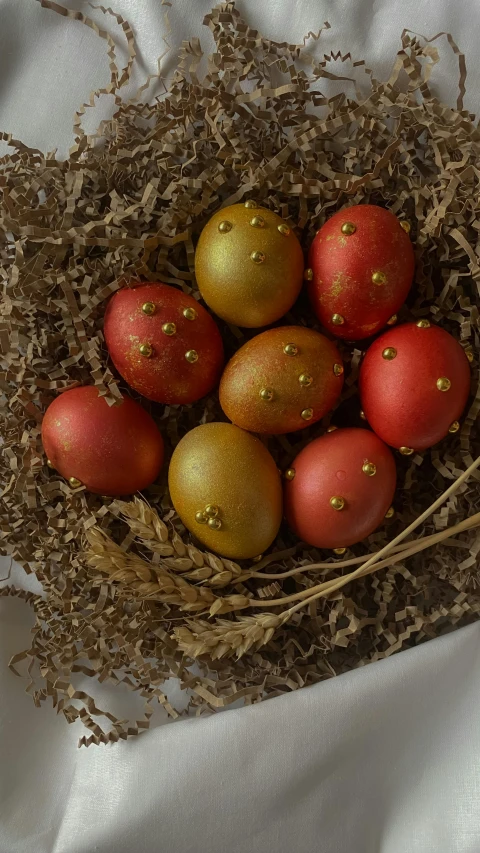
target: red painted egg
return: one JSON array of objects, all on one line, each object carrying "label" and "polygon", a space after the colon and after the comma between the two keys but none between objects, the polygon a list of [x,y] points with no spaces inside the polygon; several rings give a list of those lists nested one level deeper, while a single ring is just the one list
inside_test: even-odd
[{"label": "red painted egg", "polygon": [[163,439],[153,419],[139,404],[126,396],[120,405],[109,406],[94,386],[85,386],[66,391],[56,398],[48,408],[42,422],[42,441],[50,466],[54,468],[75,487],[84,485],[89,492],[110,496],[128,495],[145,488],[156,479],[162,466],[164,451]]},{"label": "red painted egg", "polygon": [[365,429],[347,428],[333,431],[311,442],[297,456],[287,474],[284,495],[284,506],[287,522],[300,538],[315,547],[333,549],[346,547],[362,540],[369,535],[380,525],[391,505],[396,485],[396,467],[391,450],[373,433]]},{"label": "red painted egg", "polygon": [[387,324],[396,322],[395,314],[405,300],[411,286],[414,273],[414,253],[408,233],[394,215],[386,209],[373,205],[359,205],[341,210],[330,218],[318,232],[311,245],[309,261],[311,280],[309,291],[312,307],[323,326],[336,336],[349,340],[363,339],[375,334]]},{"label": "red painted egg", "polygon": [[316,331],[298,326],[287,326],[269,330],[253,338],[237,351],[225,369],[220,386],[220,402],[225,414],[238,426],[251,432],[278,434],[296,431],[316,422],[334,406],[342,390],[344,369],[341,358],[335,344]]},{"label": "red painted egg", "polygon": [[191,297],[168,285],[156,283],[121,289],[111,299],[105,315],[104,334],[109,353],[117,370],[130,386],[149,399],[166,404],[185,404],[194,402],[209,393],[217,385],[223,366],[223,343],[217,326],[208,312]]},{"label": "red painted egg", "polygon": [[470,369],[467,357],[462,347],[448,332],[421,319],[417,324],[409,323],[390,330],[378,338],[368,349],[360,370],[359,385],[362,408],[367,421],[383,441],[409,455],[415,450],[426,449],[442,439],[450,432],[456,432],[459,427],[458,419],[464,410],[470,391]]}]

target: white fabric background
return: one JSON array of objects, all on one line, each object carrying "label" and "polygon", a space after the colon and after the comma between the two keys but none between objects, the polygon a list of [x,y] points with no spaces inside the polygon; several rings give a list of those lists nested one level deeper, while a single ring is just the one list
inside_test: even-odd
[{"label": "white fabric background", "polygon": [[[38,711],[23,691],[25,685],[6,670],[9,656],[26,645],[31,615],[25,604],[0,598],[0,853],[273,853],[477,853],[480,849],[480,691],[479,626],[474,626],[329,682],[250,708],[158,727],[133,741],[106,748],[76,749],[79,727],[69,726],[47,706]],[[91,30],[44,9],[34,0],[0,0],[0,129],[34,146],[66,153],[72,142],[72,114],[92,89],[105,85],[109,76],[105,45]],[[251,24],[277,40],[298,41],[328,19],[332,27],[312,49],[352,51],[353,59],[365,58],[378,77],[386,76],[404,27],[432,36],[442,29],[451,32],[467,56],[467,108],[479,110],[480,68],[478,61],[479,0],[298,0],[239,0],[238,7]],[[165,11],[159,0],[112,0],[112,6],[131,21],[138,39],[139,65],[131,88],[141,83],[164,49]],[[197,35],[208,52],[212,36],[200,25],[213,0],[174,0],[169,12],[172,51],[163,64],[165,74],[175,66],[175,51],[182,39]],[[456,64],[444,40],[440,46],[446,59],[434,77],[436,88],[447,101],[456,99]],[[113,21],[79,0],[70,5],[91,15],[112,33],[125,60],[121,37]],[[130,713],[133,699],[116,689],[108,697],[117,713]],[[103,97],[87,119],[89,130],[111,109],[111,99]],[[35,582],[16,571],[15,576],[33,588]],[[0,561],[0,578],[7,564]]]}]

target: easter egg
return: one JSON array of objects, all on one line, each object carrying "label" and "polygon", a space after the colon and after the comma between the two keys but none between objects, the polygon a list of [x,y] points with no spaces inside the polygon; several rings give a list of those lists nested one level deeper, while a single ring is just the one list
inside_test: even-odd
[{"label": "easter egg", "polygon": [[287,473],[284,494],[285,513],[288,524],[301,539],[317,548],[341,549],[360,541],[371,534],[382,522],[391,505],[396,485],[396,467],[391,450],[372,432],[366,429],[346,428],[336,430],[312,441],[297,455]]},{"label": "easter egg", "polygon": [[172,456],[168,476],[169,488],[173,505],[185,526],[209,549],[229,558],[238,559],[251,558],[265,551],[276,537],[282,519],[282,491],[279,473],[272,457],[260,440],[230,423],[208,423],[194,428],[181,439]]},{"label": "easter egg", "polygon": [[185,404],[193,402],[208,394],[217,385],[223,366],[223,344],[217,325],[207,311],[190,296],[177,289],[161,283],[155,283],[120,289],[111,299],[105,313],[104,334],[109,353],[117,370],[130,386],[147,398],[164,404]]},{"label": "easter egg", "polygon": [[414,273],[414,255],[406,223],[402,223],[389,211],[376,205],[357,205],[339,211],[328,220],[318,232],[312,243],[309,256],[309,295],[314,312],[324,327],[336,336],[349,340],[363,339],[375,334],[387,324],[395,324],[396,313],[405,300],[411,286]]},{"label": "easter egg", "polygon": [[366,420],[384,442],[399,449],[405,455],[427,448],[459,429],[459,419],[466,405],[470,389],[470,369],[467,355],[458,342],[445,330],[424,319],[414,323],[408,323],[389,330],[379,337],[368,349],[360,369],[359,386],[362,407]]},{"label": "easter egg", "polygon": [[207,223],[200,236],[195,255],[195,272],[198,286],[204,300],[211,309],[230,324],[253,328],[269,325],[284,315],[292,306],[299,294],[302,284],[304,266],[303,253],[298,240],[292,230],[278,215],[267,209],[259,207],[252,200],[220,209]]},{"label": "easter egg", "polygon": [[227,365],[222,377],[220,387],[220,402],[223,410],[233,423],[242,428],[253,432],[276,434],[296,431],[316,422],[334,406],[342,390],[344,369],[341,358],[335,344],[316,331],[298,326],[285,326],[266,331],[251,339],[239,349]]},{"label": "easter egg", "polygon": [[49,466],[57,470],[75,489],[83,484],[88,491],[109,496],[128,495],[147,487],[158,477],[163,461],[164,449],[162,437],[153,419],[137,402],[125,396],[120,404],[110,406],[93,385],[73,389],[60,394],[48,407],[42,422],[42,440]]}]

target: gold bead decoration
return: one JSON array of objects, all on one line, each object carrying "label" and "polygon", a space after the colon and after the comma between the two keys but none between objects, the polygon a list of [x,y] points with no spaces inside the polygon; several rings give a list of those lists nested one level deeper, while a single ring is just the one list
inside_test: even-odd
[{"label": "gold bead decoration", "polygon": [[367,419],[365,414],[363,410],[360,410],[359,415],[362,420],[366,421]]},{"label": "gold bead decoration", "polygon": [[224,220],[219,223],[218,227],[218,231],[221,233],[227,233],[231,231],[233,227],[232,223],[228,220]]},{"label": "gold bead decoration", "polygon": [[263,217],[259,216],[255,216],[250,220],[250,224],[252,227],[259,228],[263,228],[265,225],[265,221]]},{"label": "gold bead decoration", "polygon": [[339,547],[341,548],[337,548],[333,549],[333,553],[337,556],[343,556],[346,552],[347,549],[344,547]]},{"label": "gold bead decoration", "polygon": [[451,387],[451,381],[446,377],[441,377],[437,380],[436,385],[439,391],[444,392],[448,391]]},{"label": "gold bead decoration", "polygon": [[151,344],[147,343],[142,343],[144,344],[140,344],[139,349],[140,354],[144,357],[148,358],[152,356],[153,354],[153,348]]},{"label": "gold bead decoration", "polygon": [[343,223],[341,227],[341,233],[346,236],[348,236],[353,235],[356,231],[356,227],[354,223],[348,221],[344,223]]},{"label": "gold bead decoration", "polygon": [[344,509],[345,505],[345,501],[343,497],[338,496],[334,496],[330,498],[330,504],[333,509],[337,511],[340,511]]},{"label": "gold bead decoration", "polygon": [[381,271],[377,271],[372,274],[372,283],[378,286],[380,286],[386,284],[387,278],[385,274]]},{"label": "gold bead decoration", "polygon": [[198,511],[195,515],[195,519],[198,524],[206,524],[207,522],[207,518],[206,513],[202,511]]},{"label": "gold bead decoration", "polygon": [[263,252],[259,251],[255,251],[251,253],[250,257],[252,261],[256,264],[261,264],[265,262],[266,258],[265,254]]},{"label": "gold bead decoration", "polygon": [[207,523],[209,528],[214,530],[218,530],[222,527],[222,523],[220,519],[218,518],[209,518]]},{"label": "gold bead decoration", "polygon": [[288,343],[284,348],[283,352],[287,355],[292,357],[297,356],[299,351],[298,346],[293,343]]},{"label": "gold bead decoration", "polygon": [[188,350],[185,354],[185,358],[189,363],[193,363],[197,362],[199,357],[197,351],[193,349],[192,350]]},{"label": "gold bead decoration", "polygon": [[449,433],[456,433],[460,429],[460,425],[459,421],[453,421],[449,428]]},{"label": "gold bead decoration", "polygon": [[398,316],[397,318],[397,314],[393,314],[389,319],[387,322],[387,325],[393,325],[397,322]]},{"label": "gold bead decoration", "polygon": [[414,449],[406,446],[402,446],[398,449],[400,453],[405,456],[409,456],[413,454],[414,453]]},{"label": "gold bead decoration", "polygon": [[194,308],[188,307],[183,310],[183,315],[187,320],[191,321],[195,320],[197,316],[197,312]]},{"label": "gold bead decoration", "polygon": [[306,268],[304,272],[304,279],[307,281],[312,281],[313,277],[313,270],[310,268]]},{"label": "gold bead decoration", "polygon": [[278,225],[277,230],[284,236],[289,236],[291,232],[289,226],[284,223],[280,223],[282,224]]},{"label": "gold bead decoration", "polygon": [[345,321],[343,316],[339,314],[335,313],[336,314],[333,314],[331,318],[331,322],[335,325],[343,325]]},{"label": "gold bead decoration", "polygon": [[467,358],[469,362],[469,363],[473,363],[474,358],[473,351],[470,349],[466,349],[465,352]]},{"label": "gold bead decoration", "polygon": [[401,222],[400,220],[400,225],[404,231],[408,234],[409,234],[411,230],[411,226],[409,222],[406,220],[402,220]]},{"label": "gold bead decoration", "polygon": [[154,314],[156,309],[155,303],[151,302],[145,302],[142,306],[142,311],[145,315],[150,316]]},{"label": "gold bead decoration", "polygon": [[338,427],[334,425],[330,425],[327,429],[327,433],[329,434],[337,430],[338,428]]},{"label": "gold bead decoration", "polygon": [[301,413],[301,417],[306,421],[308,421],[312,419],[313,415],[313,409],[311,408],[305,408]]},{"label": "gold bead decoration", "polygon": [[274,392],[273,390],[269,388],[265,388],[260,391],[260,396],[262,400],[267,401],[272,401],[274,397]]},{"label": "gold bead decoration", "polygon": [[397,350],[393,347],[388,347],[383,350],[382,355],[383,359],[388,360],[392,360],[396,358],[397,354]]},{"label": "gold bead decoration", "polygon": [[219,512],[219,507],[213,504],[208,504],[205,508],[205,513],[208,518],[215,518],[218,516]]},{"label": "gold bead decoration", "polygon": [[313,377],[308,374],[304,373],[299,376],[299,383],[304,387],[309,387],[313,382]]},{"label": "gold bead decoration", "polygon": [[257,203],[252,200],[246,200],[244,206],[248,209],[254,209],[258,207]]},{"label": "gold bead decoration", "polygon": [[420,319],[416,324],[417,327],[420,328],[429,328],[431,324],[430,323],[427,319]]},{"label": "gold bead decoration", "polygon": [[52,469],[54,469],[54,466],[51,460],[49,459],[47,459],[47,466]]},{"label": "gold bead decoration", "polygon": [[162,327],[162,331],[165,335],[170,336],[171,336],[175,335],[177,330],[176,327],[175,323],[171,322],[167,323],[165,323]]},{"label": "gold bead decoration", "polygon": [[362,468],[362,472],[368,476],[371,477],[375,475],[377,471],[376,465],[371,462],[367,461],[363,464]]},{"label": "gold bead decoration", "polygon": [[388,519],[392,518],[394,516],[395,512],[394,508],[392,505],[387,511],[385,514],[385,518]]},{"label": "gold bead decoration", "polygon": [[288,468],[285,472],[284,476],[286,480],[291,481],[294,479],[296,472],[294,468]]},{"label": "gold bead decoration", "polygon": [[75,489],[83,485],[81,481],[77,478],[71,476],[68,480],[70,486]]},{"label": "gold bead decoration", "polygon": [[333,371],[335,376],[338,377],[344,374],[344,366],[338,363],[335,363],[333,367]]}]

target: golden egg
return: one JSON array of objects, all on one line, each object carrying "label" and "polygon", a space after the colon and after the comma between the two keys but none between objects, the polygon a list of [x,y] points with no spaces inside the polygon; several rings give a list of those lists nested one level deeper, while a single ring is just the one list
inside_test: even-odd
[{"label": "golden egg", "polygon": [[[204,300],[215,313],[231,324],[252,328],[269,325],[284,315],[294,303],[302,286],[304,263],[302,249],[297,238],[279,216],[268,209],[255,207],[255,212],[244,204],[236,204],[218,211],[209,221],[200,235],[195,256],[195,270],[198,286]],[[231,226],[227,229],[219,226],[226,221]]]},{"label": "golden egg", "polygon": [[282,486],[279,472],[271,455],[259,439],[231,424],[223,423],[208,423],[195,428],[185,435],[176,448],[171,459],[168,477],[172,502],[183,523],[206,548],[231,559],[249,559],[265,551],[276,537],[282,519]]}]

